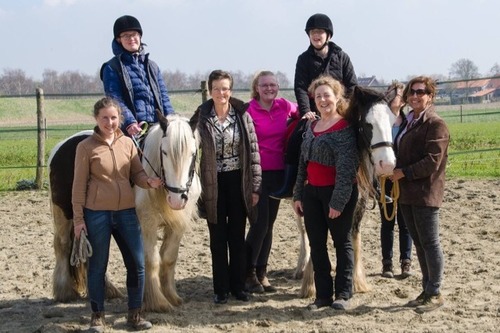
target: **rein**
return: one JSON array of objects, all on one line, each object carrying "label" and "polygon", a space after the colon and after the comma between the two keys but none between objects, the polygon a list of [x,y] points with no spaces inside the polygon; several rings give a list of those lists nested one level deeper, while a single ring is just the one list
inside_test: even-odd
[{"label": "rein", "polygon": [[387,221],[393,220],[395,218],[397,211],[397,203],[400,194],[399,183],[397,180],[393,182],[393,186],[390,193],[390,196],[393,201],[393,208],[391,216],[388,213],[385,191],[385,188],[387,176],[380,176],[380,201],[384,215]]}]

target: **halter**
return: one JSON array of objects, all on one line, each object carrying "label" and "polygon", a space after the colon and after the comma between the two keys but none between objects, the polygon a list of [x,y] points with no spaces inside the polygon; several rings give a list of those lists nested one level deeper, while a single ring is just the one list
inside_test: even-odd
[{"label": "halter", "polygon": [[386,147],[393,147],[393,143],[388,141],[383,141],[376,143],[372,145],[370,139],[369,141],[369,136],[373,136],[366,132],[363,125],[360,125],[358,130],[359,130],[360,135],[364,142],[366,146],[366,147],[370,147],[371,152],[372,151],[379,148]]},{"label": "halter", "polygon": [[[196,161],[197,157],[197,150],[192,154],[191,163],[189,169],[189,176],[187,181],[185,187],[174,187],[167,184],[163,164],[162,152],[163,152],[162,146],[160,143],[160,156],[161,174],[161,178],[164,184],[164,188],[167,192],[171,192],[175,193],[180,194],[187,197],[191,184],[192,186],[192,181],[194,177]],[[168,127],[168,123],[166,127],[162,138],[166,138],[166,132]]]}]

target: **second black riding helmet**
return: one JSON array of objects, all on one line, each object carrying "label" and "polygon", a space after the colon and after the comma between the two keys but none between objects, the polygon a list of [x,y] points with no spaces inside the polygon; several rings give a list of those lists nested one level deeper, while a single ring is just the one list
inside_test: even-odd
[{"label": "second black riding helmet", "polygon": [[333,26],[332,22],[328,16],[324,14],[318,13],[313,15],[308,19],[306,23],[305,31],[309,36],[309,31],[313,29],[322,29],[326,31],[330,39],[333,35]]}]

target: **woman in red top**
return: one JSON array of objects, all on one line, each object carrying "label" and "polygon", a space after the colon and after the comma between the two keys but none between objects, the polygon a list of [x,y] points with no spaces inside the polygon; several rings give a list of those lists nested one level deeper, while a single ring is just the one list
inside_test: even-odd
[{"label": "woman in red top", "polygon": [[[310,83],[309,92],[314,99],[321,116],[319,120],[313,121],[305,133],[301,149],[298,174],[293,196],[295,212],[304,216],[305,227],[310,243],[316,293],[316,300],[308,308],[313,310],[331,305],[334,309],[345,310],[352,295],[353,249],[351,237],[352,219],[358,196],[358,191],[355,179],[359,163],[355,130],[344,118],[347,103],[343,97],[344,93],[343,86],[336,80],[329,76],[323,76]],[[336,275],[334,284],[331,274],[331,266],[327,248],[327,238],[329,232],[332,237],[336,251]]]}]

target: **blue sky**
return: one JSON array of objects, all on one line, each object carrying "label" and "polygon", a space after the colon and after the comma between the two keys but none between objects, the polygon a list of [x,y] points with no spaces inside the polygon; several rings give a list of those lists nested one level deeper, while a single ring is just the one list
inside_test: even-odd
[{"label": "blue sky", "polygon": [[486,74],[495,63],[500,63],[500,0],[253,0],[0,0],[0,29],[3,35],[0,69],[22,69],[31,78],[40,79],[45,68],[61,72],[69,70],[90,74],[96,73],[102,63],[111,57],[112,26],[117,17],[126,14],[138,17],[144,31],[143,42],[148,44],[147,49],[162,70],[178,70],[190,74],[198,72],[204,73],[217,68],[248,73],[263,69],[285,72],[292,81],[297,56],[308,47],[308,40],[304,31],[305,23],[310,15],[319,12],[329,15],[334,25],[333,41],[343,48],[350,56],[358,76],[374,76],[389,81],[395,79],[404,80],[410,75],[429,74],[448,75],[451,64],[462,58],[468,58],[477,65],[481,74]]}]

